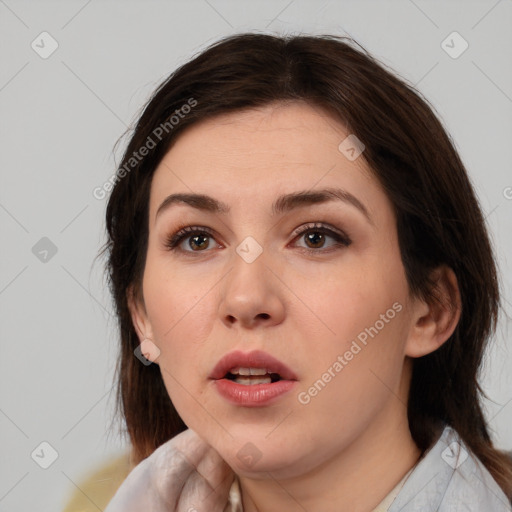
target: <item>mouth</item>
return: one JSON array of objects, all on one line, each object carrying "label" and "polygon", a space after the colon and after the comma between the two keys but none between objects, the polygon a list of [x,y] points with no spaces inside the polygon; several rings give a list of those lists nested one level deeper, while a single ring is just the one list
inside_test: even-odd
[{"label": "mouth", "polygon": [[293,381],[298,380],[296,374],[284,363],[264,351],[257,350],[247,353],[240,351],[234,351],[227,354],[221,358],[209,376],[210,379],[218,380],[225,379],[244,385],[269,384],[285,380]]},{"label": "mouth", "polygon": [[274,373],[261,368],[242,368],[235,368],[228,372],[226,374],[223,378],[247,386],[261,384],[269,384],[284,380],[278,373]]},{"label": "mouth", "polygon": [[264,407],[274,403],[291,392],[298,384],[298,379],[295,373],[285,364],[269,354],[262,351],[254,351],[247,353],[240,351],[235,351],[227,354],[218,362],[209,377],[213,381],[214,387],[219,394],[230,403],[242,407]]}]

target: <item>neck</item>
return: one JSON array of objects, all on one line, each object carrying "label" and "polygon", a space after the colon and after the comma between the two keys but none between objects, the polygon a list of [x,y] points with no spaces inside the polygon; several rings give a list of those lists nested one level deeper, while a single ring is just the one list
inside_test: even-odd
[{"label": "neck", "polygon": [[393,395],[379,415],[359,435],[351,444],[309,472],[293,478],[278,480],[268,473],[268,479],[255,479],[239,476],[244,512],[289,512],[321,510],[325,512],[368,512],[374,509],[419,460],[421,452],[412,439],[408,425],[407,409],[402,402]]}]

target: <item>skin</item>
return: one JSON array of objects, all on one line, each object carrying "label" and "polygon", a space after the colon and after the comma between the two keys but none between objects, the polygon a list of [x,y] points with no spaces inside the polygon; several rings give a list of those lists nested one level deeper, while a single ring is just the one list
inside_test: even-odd
[{"label": "skin", "polygon": [[[181,135],[155,171],[150,195],[148,252],[143,279],[143,301],[129,298],[132,319],[141,339],[150,338],[161,351],[157,359],[168,394],[184,422],[216,450],[239,477],[245,512],[309,510],[364,512],[372,510],[417,462],[421,454],[409,432],[406,406],[413,359],[432,352],[450,337],[460,317],[460,297],[453,271],[442,266],[435,274],[446,305],[429,304],[410,295],[400,254],[392,204],[362,158],[350,161],[337,147],[349,135],[343,125],[321,109],[297,101],[223,115],[191,126]],[[232,405],[217,393],[208,375],[223,354],[235,350],[263,349],[287,364],[299,376],[297,388],[270,405],[253,408]],[[353,205],[338,201],[312,205],[272,218],[271,203],[281,194],[336,186],[352,193],[368,209],[372,223]],[[309,389],[365,329],[372,326],[397,302],[403,307],[307,404],[300,403],[296,395]],[[231,206],[230,213],[212,214],[178,203],[156,216],[157,208],[170,193],[205,193]],[[293,235],[295,228],[314,223],[326,223],[350,236],[351,245],[339,247],[331,236],[308,243],[307,234]],[[179,224],[212,228],[216,236],[195,242],[190,232],[181,244],[181,253],[167,249],[166,238],[178,230]],[[246,263],[235,250],[248,235],[254,238],[264,251],[253,263]],[[261,458],[251,467],[237,457],[238,451],[250,441]]]}]

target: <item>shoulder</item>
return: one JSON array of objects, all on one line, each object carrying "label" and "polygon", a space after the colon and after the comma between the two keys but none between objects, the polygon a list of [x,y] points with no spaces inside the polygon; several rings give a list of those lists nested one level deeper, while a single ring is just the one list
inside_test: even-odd
[{"label": "shoulder", "polygon": [[409,477],[401,491],[388,512],[451,512],[455,510],[470,512],[492,511],[497,512],[512,512],[512,507],[505,494],[483,464],[468,448],[455,430],[449,426],[445,426],[441,436],[425,454]]},{"label": "shoulder", "polygon": [[98,506],[101,510],[105,509],[121,484],[125,480],[132,468],[130,461],[130,452],[128,451],[119,456],[109,460],[88,474],[82,481],[78,482],[77,487],[62,512],[98,512]]},{"label": "shoulder", "polygon": [[501,488],[481,461],[471,451],[460,438],[456,431],[448,427],[446,434],[446,447],[442,453],[446,460],[452,460],[453,471],[440,512],[455,510],[463,503],[468,511],[492,510],[498,512],[507,512],[512,511],[512,506]]}]

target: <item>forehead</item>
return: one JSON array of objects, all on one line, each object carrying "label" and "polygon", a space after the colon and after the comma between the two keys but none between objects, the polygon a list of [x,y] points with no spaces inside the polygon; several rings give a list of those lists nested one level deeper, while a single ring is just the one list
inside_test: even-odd
[{"label": "forehead", "polygon": [[377,196],[384,194],[362,157],[351,161],[338,147],[350,135],[342,124],[322,109],[303,103],[295,102],[290,104],[274,104],[259,108],[223,114],[197,123],[187,128],[177,139],[156,170],[152,182],[150,211],[153,217],[158,206],[168,194],[175,192],[209,194],[233,206],[247,207],[251,204],[269,208],[274,198],[278,195],[296,191],[330,187],[342,187],[367,204],[375,204]]}]

